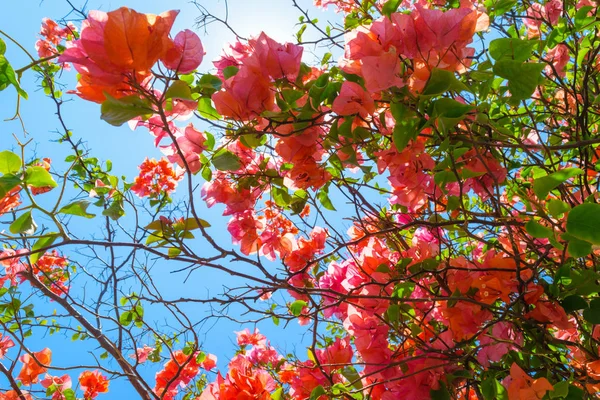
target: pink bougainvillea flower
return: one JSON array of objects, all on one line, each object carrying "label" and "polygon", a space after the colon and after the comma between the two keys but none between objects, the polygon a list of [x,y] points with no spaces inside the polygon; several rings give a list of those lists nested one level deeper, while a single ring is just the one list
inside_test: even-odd
[{"label": "pink bougainvillea flower", "polygon": [[337,115],[345,116],[359,114],[362,118],[366,118],[375,112],[375,107],[374,102],[370,95],[358,84],[354,82],[345,81],[342,85],[339,95],[337,96],[332,105],[332,109]]},{"label": "pink bougainvillea flower", "polygon": [[17,285],[17,278],[20,272],[24,271],[27,267],[20,260],[19,254],[27,252],[23,249],[17,250],[7,249],[0,253],[0,258],[2,258],[0,265],[5,266],[5,272],[4,276],[0,276],[0,284],[3,285],[6,281],[10,281],[10,285],[13,286]]},{"label": "pink bougainvillea flower", "polygon": [[554,301],[545,301],[541,300],[535,303],[535,309],[525,314],[525,318],[530,318],[542,323],[550,323],[561,329],[567,329],[572,328],[572,324],[569,320],[562,306]]},{"label": "pink bougainvillea flower", "polygon": [[59,26],[54,20],[47,18],[43,18],[40,34],[43,38],[36,42],[35,47],[38,52],[38,55],[43,58],[55,56],[59,53],[56,46],[66,39],[70,39],[76,31],[75,26],[70,22],[64,27]]},{"label": "pink bougainvillea flower", "polygon": [[190,355],[185,355],[181,349],[172,353],[172,358],[166,362],[163,369],[156,374],[156,384],[154,389],[154,393],[161,397],[159,398],[166,400],[172,400],[177,394],[180,387],[185,387],[199,372],[200,365],[197,361],[199,353]]},{"label": "pink bougainvillea flower", "polygon": [[501,360],[501,358],[511,350],[517,350],[523,343],[523,335],[517,330],[516,330],[514,325],[510,323],[502,321],[495,324],[492,328],[490,333],[481,336],[479,340],[481,349],[477,355],[477,359],[481,365],[486,368],[490,366],[490,362],[497,362]]},{"label": "pink bougainvillea flower", "polygon": [[254,333],[250,333],[249,329],[247,328],[242,331],[236,332],[237,338],[237,342],[239,346],[245,346],[249,345],[254,346],[263,346],[266,342],[266,337],[259,333],[258,329],[255,328]]},{"label": "pink bougainvillea flower", "polygon": [[82,372],[78,378],[80,386],[84,391],[84,399],[87,400],[93,399],[99,395],[97,394],[108,392],[109,382],[105,376],[101,374],[99,370],[92,371],[86,371]]},{"label": "pink bougainvillea flower", "polygon": [[56,376],[52,376],[48,374],[46,374],[43,380],[39,381],[43,388],[49,389],[51,386],[54,391],[52,395],[52,400],[65,400],[66,398],[62,391],[72,388],[72,381],[70,376],[66,374],[60,377]]},{"label": "pink bougainvillea flower", "polygon": [[146,158],[144,162],[139,166],[140,174],[135,180],[131,190],[140,197],[144,197],[157,198],[164,194],[168,195],[174,191],[177,185],[178,181],[182,179],[182,175],[176,173],[169,161],[164,157],[159,160],[151,159]]},{"label": "pink bougainvillea flower", "polygon": [[566,74],[566,66],[570,59],[569,48],[563,44],[559,44],[554,47],[548,50],[546,56],[543,58],[552,65],[547,65],[544,71],[547,75],[552,76],[556,75],[560,77],[564,78]]},{"label": "pink bougainvillea flower", "polygon": [[510,368],[510,375],[504,383],[504,385],[508,387],[508,395],[510,400],[531,400],[542,399],[547,392],[553,390],[553,387],[546,378],[533,379],[514,362]]},{"label": "pink bougainvillea flower", "polygon": [[77,94],[86,100],[101,102],[105,100],[105,92],[116,98],[132,94],[131,83],[143,84],[145,80],[151,76],[150,69],[171,48],[172,43],[168,36],[178,11],[171,11],[158,15],[138,13],[125,7],[110,12],[91,11],[82,25],[80,39],[68,43],[67,48],[59,58],[59,62],[72,62],[80,75]]},{"label": "pink bougainvillea flower", "polygon": [[52,292],[58,295],[63,295],[68,293],[69,287],[65,284],[68,282],[69,276],[66,269],[68,265],[68,260],[59,254],[57,250],[54,250],[44,253],[33,266],[33,273],[37,275],[39,280],[47,286],[49,287]]},{"label": "pink bougainvillea flower", "polygon": [[259,71],[255,71],[249,68],[241,68],[236,75],[231,77],[224,82],[223,90],[214,94],[212,98],[216,109],[220,115],[234,119],[245,121],[257,116],[267,110],[273,110],[275,106],[274,99],[274,93],[271,89],[269,80]]},{"label": "pink bougainvillea flower", "polygon": [[136,350],[136,354],[132,354],[131,353],[130,358],[136,359],[139,364],[143,363],[147,361],[150,354],[155,351],[155,348],[145,345],[141,348],[137,348]]},{"label": "pink bougainvillea flower", "polygon": [[303,52],[303,47],[289,43],[281,44],[272,39],[262,32],[259,36],[250,40],[249,45],[254,51],[251,57],[247,57],[244,61],[245,64],[255,69],[265,71],[271,78],[276,79],[285,78],[291,82],[295,81],[299,73],[301,60]]},{"label": "pink bougainvillea flower", "polygon": [[379,56],[362,57],[362,75],[365,80],[365,85],[368,91],[373,93],[393,87],[401,87],[405,84],[404,80],[400,78],[401,62],[396,50],[392,47],[388,52],[382,52]]},{"label": "pink bougainvillea flower", "polygon": [[21,390],[22,395],[21,395],[14,390],[11,390],[4,393],[0,393],[0,400],[33,400],[33,398],[27,391]]},{"label": "pink bougainvillea flower", "polygon": [[10,337],[8,336],[4,336],[0,335],[0,359],[4,358],[6,354],[10,348],[14,347],[14,343]]},{"label": "pink bougainvillea flower", "polygon": [[39,375],[47,371],[47,366],[51,364],[52,353],[49,348],[46,348],[41,351],[33,353],[33,355],[27,354],[21,355],[20,361],[24,364],[17,378],[24,385],[30,385],[39,382]]},{"label": "pink bougainvillea flower", "polygon": [[[205,144],[206,138],[203,133],[195,129],[191,122],[185,129],[183,133],[177,136],[176,141],[179,148],[191,173],[197,173],[202,167],[200,160],[200,155],[206,148]],[[181,168],[185,167],[185,165],[173,144],[166,148],[162,148],[163,152],[171,162],[177,163]]]},{"label": "pink bougainvillea flower", "polygon": [[188,74],[197,68],[201,63],[205,53],[200,38],[192,31],[186,28],[186,30],[179,32],[175,37],[172,43],[161,59],[162,63],[168,68],[181,74]]}]

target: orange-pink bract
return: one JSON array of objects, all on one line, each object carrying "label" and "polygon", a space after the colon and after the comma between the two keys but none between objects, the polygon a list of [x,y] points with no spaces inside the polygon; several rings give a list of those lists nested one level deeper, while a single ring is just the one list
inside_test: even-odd
[{"label": "orange-pink bract", "polygon": [[31,353],[34,355],[24,354],[19,360],[24,364],[17,378],[24,385],[30,385],[39,382],[39,376],[47,371],[46,367],[51,363],[52,353],[48,347],[39,352]]},{"label": "orange-pink bract", "polygon": [[157,15],[140,13],[125,7],[110,12],[91,11],[88,17],[82,24],[80,39],[70,43],[58,62],[72,62],[79,73],[78,93],[82,98],[96,102],[104,102],[105,92],[116,98],[132,94],[132,84],[142,85],[147,78],[151,76],[150,69],[172,47],[168,34],[179,11],[170,11]]},{"label": "orange-pink bract", "polygon": [[109,380],[97,370],[93,371],[84,371],[79,377],[79,381],[81,388],[85,391],[84,396],[85,400],[93,399],[99,394],[108,392]]}]

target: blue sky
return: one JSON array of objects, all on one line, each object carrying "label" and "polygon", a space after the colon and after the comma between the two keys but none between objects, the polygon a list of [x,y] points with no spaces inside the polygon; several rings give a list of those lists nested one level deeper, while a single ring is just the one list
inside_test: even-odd
[{"label": "blue sky", "polygon": [[[143,127],[131,132],[127,125],[117,128],[100,121],[100,105],[86,102],[74,96],[65,95],[66,103],[63,110],[66,123],[77,139],[81,138],[98,158],[112,160],[115,175],[126,175],[131,181],[137,173],[137,166],[147,157],[161,157],[160,152],[153,146],[153,138]],[[13,133],[21,140],[32,140],[29,156],[52,157],[57,172],[65,165],[60,163],[69,152],[69,147],[56,143],[59,127],[53,102],[44,96],[34,72],[24,74],[22,85],[29,94],[29,100],[21,103],[21,112],[27,131],[26,136],[17,121],[1,122],[0,129],[3,138],[0,150],[14,149]],[[278,41],[293,41],[299,14],[292,6],[292,0],[229,0],[229,22],[240,35],[247,37],[263,31]],[[57,20],[65,16],[70,8],[65,0],[47,0],[40,2],[26,0],[6,2],[0,15],[0,28],[12,36],[35,55],[34,46],[42,17],[48,17]],[[202,293],[219,294],[225,281],[229,283],[228,277],[208,271],[199,271],[181,286],[184,276],[170,274],[171,267],[157,263],[153,273],[167,295],[180,296]],[[173,1],[143,0],[103,1],[89,0],[86,8],[108,11],[124,5],[145,13],[159,13],[168,9],[181,9],[172,32],[194,27],[195,20],[199,13],[195,6],[184,0]],[[88,352],[95,347],[89,342],[72,344],[60,334],[52,337],[33,337],[28,344],[34,350],[47,346],[54,350],[54,365],[67,365],[76,360],[89,358]],[[232,331],[243,328],[237,323],[221,321],[205,337],[205,350],[218,356],[221,369],[233,354],[235,336]],[[258,325],[283,353],[298,351],[302,358],[305,353],[301,345],[304,330],[293,321],[287,329],[277,328],[270,321]],[[196,30],[201,38],[207,53],[199,70],[204,72],[212,70],[211,61],[219,55],[222,47],[235,38],[224,26],[214,23],[205,30]],[[231,243],[225,227],[226,218],[220,217],[223,208],[216,207],[210,210],[202,209],[201,216],[212,223],[211,233],[219,243]],[[0,120],[13,116],[16,97],[12,88],[0,93]],[[12,44],[8,43],[7,57],[14,67],[18,68],[28,63],[28,58]],[[74,218],[71,222],[77,232],[92,232],[101,224],[101,220],[83,220]],[[323,20],[339,20],[340,16],[332,12],[324,12],[311,7],[312,0],[301,0],[300,4],[305,8],[311,8],[311,16]],[[225,5],[222,0],[199,1],[217,15],[224,15]],[[58,80],[69,89],[74,89],[76,82],[74,72],[67,72]],[[111,393],[122,398],[132,392],[124,384],[112,384]],[[323,54],[324,49],[306,48],[304,62],[314,62],[312,53]],[[72,288],[83,296],[86,290],[98,290],[91,286]],[[163,315],[149,313],[146,319],[155,319],[159,325]],[[202,313],[207,311],[199,307],[188,309],[190,313]],[[152,365],[148,370],[148,376],[152,376],[159,365]],[[43,307],[49,310],[55,308],[54,304],[46,303]],[[198,128],[204,128],[200,122],[192,120]],[[310,28],[305,35],[305,39],[311,36]],[[73,4],[78,5],[84,2],[73,0]],[[71,257],[82,257],[74,254],[65,254]]]}]

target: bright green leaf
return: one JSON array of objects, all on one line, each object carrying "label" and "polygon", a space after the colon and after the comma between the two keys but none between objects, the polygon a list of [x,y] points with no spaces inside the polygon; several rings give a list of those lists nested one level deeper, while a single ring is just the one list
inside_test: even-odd
[{"label": "bright green leaf", "polygon": [[293,315],[297,317],[301,315],[303,308],[307,306],[308,305],[306,301],[300,300],[295,300],[290,306],[290,310],[292,314]]},{"label": "bright green leaf", "polygon": [[496,62],[493,68],[494,74],[500,77],[505,78],[508,82],[508,88],[511,94],[511,99],[513,103],[523,100],[529,99],[542,79],[541,73],[545,66],[545,63],[524,63],[519,61],[509,60],[501,60]]},{"label": "bright green leaf", "polygon": [[315,400],[320,399],[318,398],[326,393],[326,392],[322,385],[321,387],[321,385],[318,386],[312,390],[309,400]]},{"label": "bright green leaf", "polygon": [[61,208],[58,212],[64,214],[79,216],[87,218],[91,218],[95,217],[95,214],[88,213],[87,210],[90,204],[90,202],[86,200],[79,200],[71,203]]},{"label": "bright green leaf", "polygon": [[534,221],[530,219],[525,226],[526,230],[532,237],[537,238],[548,238],[553,236],[553,230]]},{"label": "bright green leaf", "polygon": [[383,5],[381,13],[386,16],[389,17],[394,13],[396,12],[402,1],[403,0],[389,0]]},{"label": "bright green leaf", "polygon": [[25,182],[26,184],[36,188],[50,187],[53,188],[59,185],[55,181],[52,176],[45,168],[39,166],[27,167],[25,178]]},{"label": "bright green leaf", "polygon": [[181,80],[177,80],[170,85],[165,94],[165,99],[176,98],[174,99],[192,100],[192,93],[188,83]]},{"label": "bright green leaf", "polygon": [[27,94],[21,87],[18,81],[14,70],[4,55],[0,55],[0,91],[4,90],[10,85],[14,86],[20,96],[27,99]]},{"label": "bright green leaf", "polygon": [[133,313],[129,311],[124,311],[119,317],[119,321],[122,326],[129,326],[133,321]]},{"label": "bright green leaf", "polygon": [[534,180],[533,186],[533,190],[537,197],[542,200],[546,198],[550,191],[554,189],[569,179],[579,175],[583,173],[582,169],[576,168],[566,168],[546,176],[540,177]]},{"label": "bright green leaf", "polygon": [[453,90],[457,92],[465,91],[469,91],[466,85],[465,85],[457,79],[454,73],[449,71],[436,68],[434,68],[431,73],[426,85],[421,95],[438,95],[446,92],[449,90]]},{"label": "bright green leaf", "polygon": [[540,43],[534,40],[523,40],[515,38],[499,38],[490,42],[489,47],[489,51],[492,58],[498,61],[501,60],[512,60],[522,62],[529,60],[532,54],[534,47]]},{"label": "bright green leaf", "polygon": [[132,95],[116,99],[105,92],[106,99],[101,106],[101,119],[114,126],[120,126],[136,117],[152,115],[153,111],[148,101],[140,98],[136,95]]},{"label": "bright green leaf", "polygon": [[32,245],[31,251],[36,253],[31,254],[30,258],[31,264],[35,264],[41,255],[43,255],[43,252],[36,252],[39,250],[47,247],[52,245],[60,236],[58,233],[51,232],[53,233],[48,233],[43,237],[39,238],[33,246]]},{"label": "bright green leaf", "polygon": [[328,210],[335,211],[337,211],[336,210],[330,199],[328,195],[328,191],[322,189],[317,193],[317,197],[323,207]]},{"label": "bright green leaf", "polygon": [[211,98],[207,97],[203,97],[198,100],[198,111],[201,116],[209,120],[218,120],[222,118],[221,116],[214,107],[212,103]]},{"label": "bright green leaf", "polygon": [[566,229],[568,233],[576,238],[596,245],[600,244],[600,204],[592,203],[586,203],[575,207],[569,212],[567,220]]},{"label": "bright green leaf", "polygon": [[25,234],[29,235],[34,233],[37,228],[37,226],[31,215],[31,211],[27,211],[21,215],[10,225],[9,229],[11,233],[16,234]]},{"label": "bright green leaf", "polygon": [[22,165],[22,161],[20,157],[16,154],[8,150],[0,152],[0,173],[5,174],[14,174],[20,171]]},{"label": "bright green leaf", "polygon": [[241,167],[241,161],[237,155],[225,149],[221,149],[212,159],[212,164],[218,169],[222,171],[235,171]]}]

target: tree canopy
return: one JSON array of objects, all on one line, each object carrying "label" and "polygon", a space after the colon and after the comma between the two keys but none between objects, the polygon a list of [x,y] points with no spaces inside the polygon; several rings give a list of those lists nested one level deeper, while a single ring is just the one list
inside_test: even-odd
[{"label": "tree canopy", "polygon": [[[226,16],[212,14],[197,0],[198,20],[208,34],[202,39],[191,29],[172,31],[178,10],[150,15],[125,7],[106,12],[73,9],[74,20],[43,19],[35,54],[0,29],[0,90],[4,104],[15,98],[16,110],[30,96],[45,96],[55,107],[61,142],[70,155],[58,160],[20,135],[5,139],[6,150],[0,152],[0,243],[0,344],[1,400],[121,398],[113,382],[129,385],[141,399],[264,400],[585,399],[600,395],[600,208],[598,190],[600,183],[600,22],[595,1],[463,0],[315,0],[312,9],[292,0],[289,7],[300,16],[291,42],[280,42],[261,32],[226,45],[217,60],[206,60],[202,41],[216,41],[207,24],[217,21],[236,33]],[[163,157],[144,159],[136,176],[117,176],[111,160],[99,159],[85,144],[85,132],[70,131],[67,101],[96,103],[107,130],[124,124],[147,133]],[[46,335],[90,343],[91,362],[72,356],[68,364],[53,364],[52,349],[34,341]],[[204,346],[202,336],[211,333],[207,322],[224,318],[240,323],[235,354]],[[283,331],[296,323],[306,331],[307,347],[288,354],[255,327],[265,321]],[[223,278],[223,293],[207,294],[201,289],[208,270]],[[4,56],[7,46],[18,46],[32,61],[18,69]],[[176,288],[197,287],[193,296],[164,294],[163,280]],[[38,77],[43,92],[27,94],[19,82]],[[314,16],[327,7],[337,10],[340,21],[322,22]],[[223,214],[223,226],[210,225],[207,214]],[[75,69],[77,83],[62,71]],[[193,311],[202,304],[211,314]]]}]

